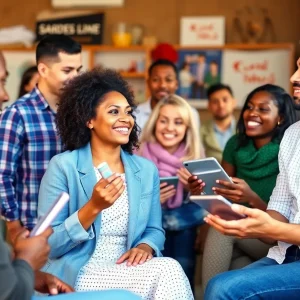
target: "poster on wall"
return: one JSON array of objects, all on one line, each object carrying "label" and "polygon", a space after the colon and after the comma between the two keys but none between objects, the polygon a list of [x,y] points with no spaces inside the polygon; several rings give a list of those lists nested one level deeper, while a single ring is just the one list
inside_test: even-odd
[{"label": "poster on wall", "polygon": [[178,51],[179,87],[178,94],[189,101],[193,101],[193,105],[197,107],[206,107],[206,90],[213,84],[221,82],[222,50],[193,50],[183,49]]},{"label": "poster on wall", "polygon": [[290,86],[289,79],[291,74],[290,67],[290,50],[279,49],[269,50],[249,51],[224,49],[223,53],[222,78],[223,83],[228,84],[232,87],[234,95],[238,102],[238,106],[242,107],[248,93],[258,86],[269,83],[281,86],[283,88],[288,92],[290,92]]},{"label": "poster on wall", "polygon": [[222,16],[214,16],[210,17],[182,17],[180,27],[180,46],[220,46],[224,45],[225,41],[225,18]]}]

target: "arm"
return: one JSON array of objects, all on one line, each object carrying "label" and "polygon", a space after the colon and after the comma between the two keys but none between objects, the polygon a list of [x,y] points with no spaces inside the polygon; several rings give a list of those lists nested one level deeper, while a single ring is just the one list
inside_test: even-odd
[{"label": "arm", "polygon": [[227,174],[231,177],[235,177],[236,175],[236,167],[232,164],[225,161],[223,157],[221,165]]},{"label": "arm", "polygon": [[[300,237],[298,233],[300,228],[300,224],[293,224],[287,223],[287,219],[278,213],[274,214],[267,213],[258,209],[248,208],[244,206],[236,204],[232,205],[232,210],[241,214],[247,215],[247,218],[241,219],[242,220],[227,221],[215,216],[208,215],[205,221],[223,234],[235,236],[242,238],[257,238],[269,244],[273,244],[277,241],[281,241],[296,245],[300,245]],[[279,219],[274,219],[271,215],[276,217]]]},{"label": "arm", "polygon": [[15,173],[18,167],[18,161],[19,161],[23,151],[24,125],[20,115],[16,108],[12,108],[6,110],[1,117],[0,124],[0,182],[2,183],[0,186],[1,203],[2,213],[8,222],[7,225],[8,231],[13,240],[22,229],[19,219],[19,207],[15,195],[15,186],[16,175]]},{"label": "arm", "polygon": [[[76,211],[69,207],[78,207],[78,203],[73,203],[77,200],[78,194],[64,207],[53,223],[54,234],[50,237],[49,242],[51,246],[50,258],[56,258],[61,256],[80,244],[95,237],[94,230],[92,225],[99,213],[103,210],[111,206],[122,193],[124,189],[123,179],[115,174],[105,180],[103,178],[95,185],[91,199],[84,205]],[[39,215],[46,213],[61,192],[69,192],[69,184],[66,172],[67,168],[63,168],[60,166],[68,164],[62,156],[55,156],[50,162],[47,170],[42,180],[39,195]],[[77,172],[71,169],[67,172]],[[70,210],[73,212],[70,215]]]},{"label": "arm", "polygon": [[[51,247],[50,255],[50,259],[57,258],[63,255],[71,250],[79,244],[91,239],[95,237],[94,231],[91,225],[87,231],[80,223],[78,215],[78,210],[70,215],[70,205],[76,205],[71,203],[76,199],[71,199],[64,207],[58,215],[52,225],[54,233],[52,235],[49,239],[49,243]],[[67,175],[61,166],[67,162],[60,161],[60,156],[54,156],[50,162],[41,182],[39,194],[38,212],[38,216],[44,215],[54,202],[61,192],[69,192]]]},{"label": "arm", "polygon": [[[293,200],[289,190],[288,175],[284,162],[284,158],[281,149],[279,152],[279,173],[276,180],[276,184],[271,196],[270,200],[268,204],[267,211],[271,216],[280,221],[285,222],[289,222],[291,211],[291,206]],[[281,142],[284,143],[285,139]]]},{"label": "arm", "polygon": [[154,183],[152,203],[148,221],[146,228],[141,238],[134,247],[135,247],[141,244],[146,244],[150,246],[154,251],[157,256],[161,256],[161,251],[163,247],[165,240],[164,231],[162,227],[162,216],[160,200],[160,185],[158,171],[159,170],[155,169],[154,178]]},{"label": "arm", "polygon": [[233,164],[229,163],[223,159],[222,162],[222,166],[226,172],[232,179],[234,183],[232,183],[220,180],[219,183],[223,185],[229,189],[215,188],[215,189],[218,194],[223,196],[237,203],[241,202],[248,203],[251,207],[260,209],[265,211],[267,207],[266,203],[254,192],[244,180],[235,177],[236,175],[236,168]]}]

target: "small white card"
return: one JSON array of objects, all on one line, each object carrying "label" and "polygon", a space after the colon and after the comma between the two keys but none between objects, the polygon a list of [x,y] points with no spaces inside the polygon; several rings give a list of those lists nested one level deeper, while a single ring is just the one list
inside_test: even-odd
[{"label": "small white card", "polygon": [[225,17],[221,16],[209,16],[205,17],[181,17],[180,42],[180,46],[220,46],[224,45],[225,41]]}]

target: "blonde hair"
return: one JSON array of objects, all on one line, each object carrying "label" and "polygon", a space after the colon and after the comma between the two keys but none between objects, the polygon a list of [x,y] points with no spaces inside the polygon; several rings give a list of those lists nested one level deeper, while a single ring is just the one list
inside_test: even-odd
[{"label": "blonde hair", "polygon": [[195,122],[193,118],[193,113],[191,108],[189,104],[182,97],[175,95],[171,95],[166,98],[158,102],[158,103],[153,110],[142,132],[140,140],[142,146],[146,142],[155,143],[153,142],[158,142],[155,136],[155,129],[156,125],[160,112],[161,108],[167,105],[175,106],[179,108],[179,111],[184,123],[187,127],[184,141],[186,145],[185,144],[186,155],[180,160],[191,160],[201,158],[201,153],[203,153],[199,135],[199,129],[197,130]]}]

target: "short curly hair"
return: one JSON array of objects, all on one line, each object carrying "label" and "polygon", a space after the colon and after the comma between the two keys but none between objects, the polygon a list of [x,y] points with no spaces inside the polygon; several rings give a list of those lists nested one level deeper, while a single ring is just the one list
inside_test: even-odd
[{"label": "short curly hair", "polygon": [[[91,134],[90,130],[87,126],[87,122],[96,117],[96,109],[103,99],[104,95],[112,91],[120,92],[127,100],[132,109],[136,109],[133,92],[126,81],[115,71],[110,69],[104,69],[96,68],[92,70],[85,72],[71,80],[64,88],[61,95],[56,118],[57,129],[66,150],[74,150],[82,147],[88,143],[91,138]],[[122,149],[132,154],[134,149],[138,147],[138,138],[140,130],[136,122],[129,136],[129,143],[122,145]],[[134,121],[135,116],[133,115]]]}]

